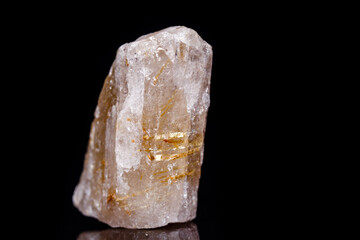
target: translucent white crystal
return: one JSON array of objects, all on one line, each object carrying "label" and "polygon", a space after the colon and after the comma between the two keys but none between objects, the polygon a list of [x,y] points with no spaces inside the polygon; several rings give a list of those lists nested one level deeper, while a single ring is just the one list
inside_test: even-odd
[{"label": "translucent white crystal", "polygon": [[212,61],[212,48],[194,30],[184,27],[171,27],[161,31],[143,36],[131,43],[124,44],[118,49],[116,58],[106,79],[99,99],[91,129],[90,138],[82,175],[73,195],[73,204],[85,215],[94,217],[114,227],[139,228],[152,228],[162,226],[172,222],[185,222],[195,218],[197,205],[197,193],[204,148],[203,144],[207,112],[210,102],[210,80]]}]

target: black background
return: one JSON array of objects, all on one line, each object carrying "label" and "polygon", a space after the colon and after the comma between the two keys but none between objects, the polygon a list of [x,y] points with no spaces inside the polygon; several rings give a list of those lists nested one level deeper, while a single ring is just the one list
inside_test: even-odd
[{"label": "black background", "polygon": [[[225,239],[230,233],[258,235],[283,228],[288,218],[296,210],[287,203],[294,197],[288,192],[292,185],[283,181],[296,171],[291,167],[283,171],[292,146],[290,136],[294,131],[291,123],[296,116],[292,111],[296,103],[289,101],[296,92],[295,86],[286,80],[290,77],[296,82],[300,75],[291,56],[296,55],[301,47],[294,42],[300,37],[292,30],[298,27],[296,21],[290,21],[292,12],[282,15],[267,11],[267,6],[248,7],[239,5],[222,7],[200,5],[196,6],[179,4],[173,7],[154,9],[110,5],[102,9],[96,5],[76,7],[55,5],[31,11],[24,7],[12,17],[14,25],[6,25],[8,45],[4,45],[4,52],[9,53],[7,60],[11,74],[2,92],[12,95],[5,100],[13,105],[5,118],[16,126],[7,140],[13,148],[9,148],[11,156],[22,161],[7,161],[13,174],[5,180],[12,183],[4,191],[18,211],[10,217],[17,227],[16,232],[49,239],[75,239],[83,231],[106,229],[110,227],[94,219],[83,216],[72,204],[71,197],[80,176],[93,115],[102,86],[119,46],[127,42],[133,41],[140,36],[171,26],[182,25],[192,28],[213,47],[213,63],[211,85],[211,99],[205,141],[205,152],[200,183],[198,212],[195,221],[199,229],[200,239]],[[19,183],[13,183],[14,179],[20,179]]]}]

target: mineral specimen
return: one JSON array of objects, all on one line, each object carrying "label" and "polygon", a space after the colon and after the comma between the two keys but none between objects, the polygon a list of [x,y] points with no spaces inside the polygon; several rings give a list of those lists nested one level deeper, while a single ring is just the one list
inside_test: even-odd
[{"label": "mineral specimen", "polygon": [[163,226],[173,222],[185,222],[196,218],[197,194],[203,155],[207,111],[210,103],[209,91],[212,62],[212,48],[192,29],[177,26],[140,37],[136,41],[122,45],[117,52],[116,58],[106,79],[98,101],[93,122],[91,127],[90,138],[80,181],[73,195],[73,203],[84,215],[94,217],[114,227],[137,228],[153,228]]},{"label": "mineral specimen", "polygon": [[122,239],[131,240],[168,240],[168,239],[175,240],[182,240],[186,239],[191,240],[200,240],[199,235],[196,224],[191,222],[187,223],[169,225],[165,227],[154,229],[140,229],[142,230],[134,229],[126,229],[122,228],[114,229],[109,229],[101,231],[85,232],[81,233],[77,239],[78,240],[118,240]]}]

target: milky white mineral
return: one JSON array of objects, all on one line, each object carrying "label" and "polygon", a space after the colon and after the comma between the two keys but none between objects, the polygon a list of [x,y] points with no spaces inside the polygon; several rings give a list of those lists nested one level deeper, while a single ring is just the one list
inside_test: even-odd
[{"label": "milky white mineral", "polygon": [[207,112],[210,102],[210,79],[212,63],[212,48],[194,30],[184,27],[176,26],[140,37],[136,41],[122,45],[117,52],[116,58],[106,79],[98,101],[92,126],[82,175],[73,195],[73,203],[84,215],[93,217],[114,227],[137,228],[155,228],[175,222],[185,222],[195,218],[197,206],[197,195],[204,148],[204,137]]}]

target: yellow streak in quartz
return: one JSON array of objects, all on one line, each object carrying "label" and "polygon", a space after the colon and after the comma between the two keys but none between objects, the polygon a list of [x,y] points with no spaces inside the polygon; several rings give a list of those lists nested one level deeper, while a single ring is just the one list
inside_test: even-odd
[{"label": "yellow streak in quartz", "polygon": [[150,187],[152,188],[147,188],[143,190],[135,192],[136,193],[133,193],[120,197],[117,198],[116,196],[112,196],[113,200],[117,202],[121,202],[129,198],[134,197],[141,194],[145,193],[154,188],[155,187]]},{"label": "yellow streak in quartz", "polygon": [[[116,194],[114,193],[109,194],[107,198],[107,203],[114,202],[118,204],[118,205],[126,214],[130,216],[135,210],[138,210],[146,208],[150,206],[150,204],[147,204],[131,208],[132,207],[127,204],[126,204],[125,200],[147,192],[155,188],[157,186],[153,186],[137,192],[133,193],[120,197],[116,197]],[[179,173],[179,174],[168,176],[170,175],[167,175],[157,178],[162,183],[164,188],[167,184],[172,184],[185,177],[186,176],[190,176],[194,174],[196,170],[191,170],[193,171]],[[171,195],[170,191],[160,197],[157,201],[160,202],[167,200],[167,197]],[[162,171],[155,174],[153,175],[162,173],[168,171]],[[186,167],[184,166],[180,166],[180,168]],[[171,180],[170,182],[168,181]]]},{"label": "yellow streak in quartz", "polygon": [[153,139],[157,140],[170,139],[178,138],[182,138],[187,136],[187,133],[185,132],[169,132],[171,133],[160,134],[156,134],[153,136],[145,135],[143,136],[143,140],[149,140]]},{"label": "yellow streak in quartz", "polygon": [[159,72],[155,77],[153,84],[156,85],[159,78],[159,77],[164,70],[166,66],[170,63],[170,59],[169,58],[166,62],[161,68]]},{"label": "yellow streak in quartz", "polygon": [[166,139],[181,138],[185,137],[188,134],[185,132],[169,132],[171,133],[155,135],[154,139],[158,140],[162,139]]},{"label": "yellow streak in quartz", "polygon": [[105,163],[106,165],[105,160],[104,158],[101,162],[101,182],[103,183],[105,180]]},{"label": "yellow streak in quartz", "polygon": [[175,182],[180,179],[184,178],[185,176],[189,176],[193,174],[195,171],[196,170],[191,170],[193,171],[187,172],[180,174],[169,176],[162,180],[161,182],[164,183],[169,181],[167,180],[175,181]]},{"label": "yellow streak in quartz", "polygon": [[191,149],[185,152],[180,153],[176,154],[165,155],[159,154],[155,155],[155,157],[153,158],[151,158],[151,160],[160,161],[167,161],[174,160],[188,156],[193,154],[199,151],[201,147],[197,147],[192,149]]},{"label": "yellow streak in quartz", "polygon": [[167,103],[166,103],[164,107],[162,107],[161,112],[160,118],[161,117],[163,117],[169,110],[174,104],[174,100],[173,102],[176,92],[176,90],[175,90],[172,95],[169,99]]},{"label": "yellow streak in quartz", "polygon": [[183,42],[180,42],[180,56],[181,60],[184,60],[184,54],[186,46]]},{"label": "yellow streak in quartz", "polygon": [[154,176],[160,174],[167,172],[167,170],[162,170],[157,172],[156,172],[153,174]]},{"label": "yellow streak in quartz", "polygon": [[162,112],[160,116],[163,117],[169,110],[174,104],[175,103],[172,103],[168,105],[167,108],[165,108],[163,112]]},{"label": "yellow streak in quartz", "polygon": [[[150,148],[142,149],[146,152],[152,152],[159,153],[163,152],[172,151],[181,150],[186,148],[189,146],[178,146],[170,148],[166,148],[158,149]],[[138,151],[142,152],[141,151],[140,148]],[[173,144],[175,145],[174,142]]]}]

